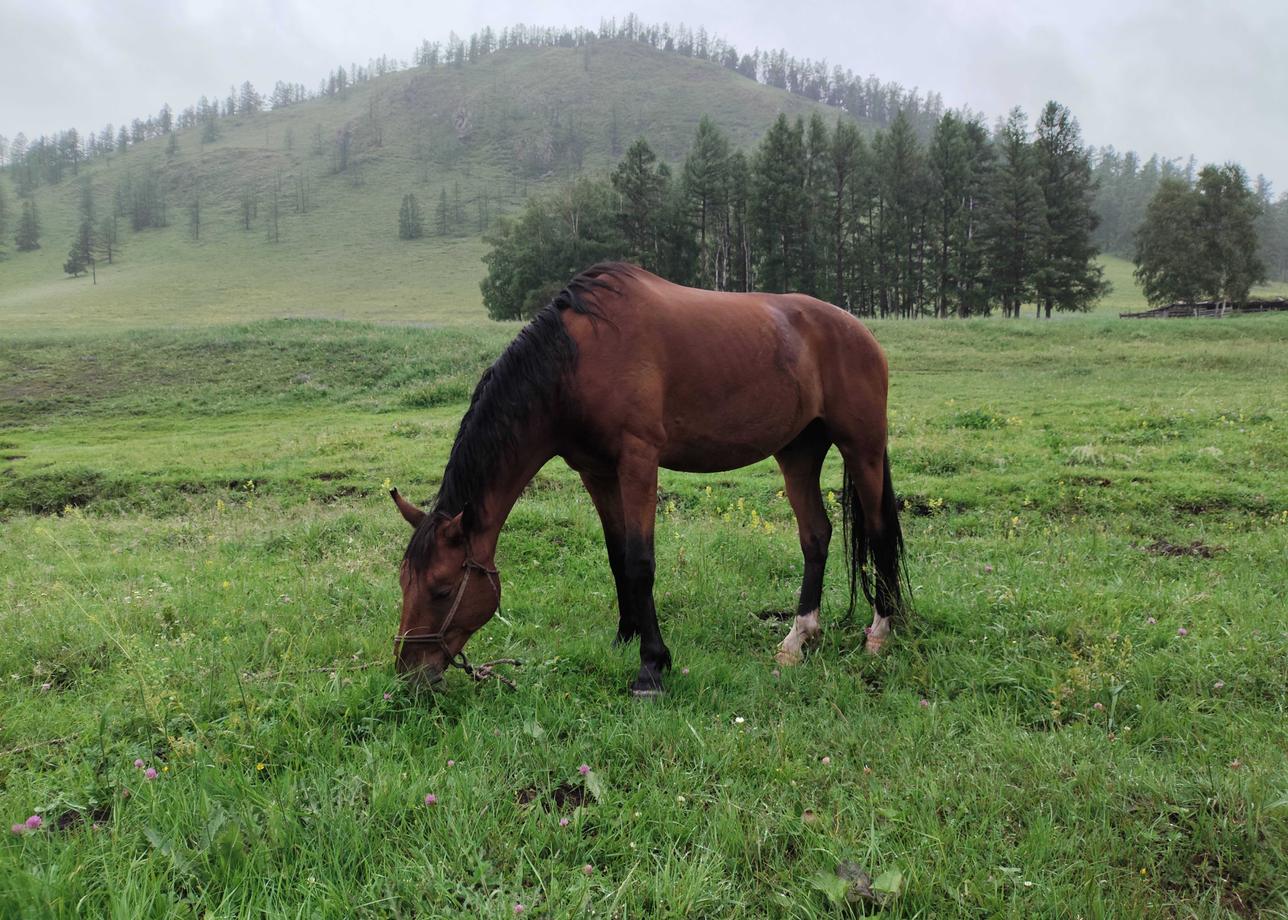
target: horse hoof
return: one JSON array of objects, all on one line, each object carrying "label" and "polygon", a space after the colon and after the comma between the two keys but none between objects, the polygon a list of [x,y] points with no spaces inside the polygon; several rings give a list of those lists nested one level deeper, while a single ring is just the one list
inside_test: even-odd
[{"label": "horse hoof", "polygon": [[803,654],[798,651],[793,651],[786,649],[779,649],[775,656],[775,661],[780,665],[784,667],[793,667],[800,664],[803,660]]},{"label": "horse hoof", "polygon": [[665,692],[660,672],[650,671],[640,672],[630,686],[631,694],[638,698],[651,698],[660,696]]},{"label": "horse hoof", "polygon": [[868,635],[865,645],[865,650],[868,655],[876,656],[880,654],[885,644],[885,640],[873,637]]}]

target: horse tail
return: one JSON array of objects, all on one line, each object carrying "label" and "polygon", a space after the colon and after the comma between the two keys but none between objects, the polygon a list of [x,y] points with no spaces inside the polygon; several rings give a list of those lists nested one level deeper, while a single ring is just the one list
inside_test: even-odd
[{"label": "horse tail", "polygon": [[872,494],[871,499],[879,502],[878,526],[873,533],[869,533],[862,497],[847,463],[844,467],[842,497],[842,523],[849,575],[849,608],[847,620],[853,616],[860,589],[868,603],[874,605],[881,616],[891,616],[896,622],[911,614],[911,591],[908,579],[904,543],[899,520],[897,500],[893,488],[888,450],[884,454],[882,489],[879,498]]}]

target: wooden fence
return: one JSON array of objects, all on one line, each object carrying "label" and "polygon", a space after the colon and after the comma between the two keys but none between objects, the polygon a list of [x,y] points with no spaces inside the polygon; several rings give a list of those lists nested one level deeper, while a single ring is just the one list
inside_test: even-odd
[{"label": "wooden fence", "polygon": [[1147,311],[1119,313],[1120,318],[1140,319],[1153,318],[1179,318],[1198,317],[1219,318],[1256,313],[1279,311],[1288,311],[1288,299],[1277,299],[1273,300],[1255,300],[1242,303],[1229,303],[1217,301],[1211,301],[1192,303],[1174,303]]}]

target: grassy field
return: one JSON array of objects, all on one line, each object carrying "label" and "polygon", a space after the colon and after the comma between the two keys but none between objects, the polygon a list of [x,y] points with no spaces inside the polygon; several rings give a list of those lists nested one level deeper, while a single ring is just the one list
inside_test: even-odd
[{"label": "grassy field", "polygon": [[[659,506],[658,605],[676,664],[665,699],[643,704],[626,695],[638,652],[610,647],[616,607],[595,513],[572,475],[552,463],[516,508],[500,544],[506,608],[470,645],[475,657],[520,656],[517,691],[451,674],[444,692],[415,697],[392,676],[390,639],[400,602],[395,568],[409,534],[383,491],[388,478],[420,502],[431,497],[474,378],[517,328],[497,324],[428,329],[298,319],[209,328],[85,334],[23,332],[0,343],[0,814],[9,825],[39,814],[44,826],[0,842],[0,916],[515,916],[643,916],[1138,917],[1288,916],[1288,615],[1288,390],[1288,316],[1133,324],[1095,316],[1056,323],[874,323],[893,363],[893,463],[911,559],[918,614],[879,660],[861,654],[863,614],[843,625],[844,578],[837,552],[829,568],[824,645],[800,667],[775,673],[772,655],[798,587],[801,556],[772,463],[721,476],[664,475]],[[851,861],[896,891],[882,904],[837,905],[836,866]],[[824,484],[840,489],[834,458]]]}]

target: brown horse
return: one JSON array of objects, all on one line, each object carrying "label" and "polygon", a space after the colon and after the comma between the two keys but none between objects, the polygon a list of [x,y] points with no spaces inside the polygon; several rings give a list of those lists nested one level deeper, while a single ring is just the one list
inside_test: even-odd
[{"label": "brown horse", "polygon": [[655,512],[659,467],[692,472],[728,471],[774,455],[782,471],[804,553],[804,575],[796,620],[776,655],[782,665],[798,664],[806,646],[818,639],[823,575],[832,528],[820,490],[820,470],[829,447],[835,443],[844,461],[843,520],[847,535],[851,610],[860,586],[875,610],[866,648],[878,651],[903,605],[902,542],[887,452],[887,363],[881,350],[863,323],[838,307],[802,295],[710,292],[674,285],[633,265],[599,264],[579,275],[525,327],[480,380],[456,437],[432,512],[422,511],[393,491],[391,496],[414,531],[401,568],[402,616],[395,644],[398,671],[434,683],[450,664],[467,668],[462,646],[498,610],[501,590],[494,557],[500,531],[524,487],[556,455],[580,474],[601,519],[619,604],[618,642],[640,637],[641,667],[630,689],[637,695],[659,694],[672,657],[662,638],[653,601]]}]

